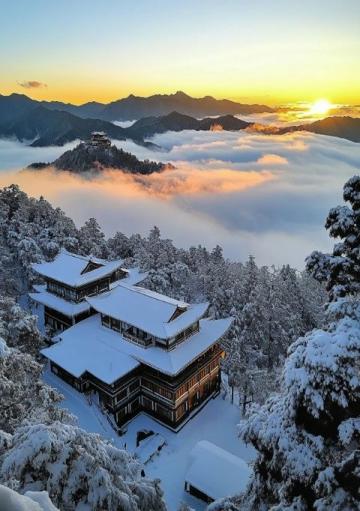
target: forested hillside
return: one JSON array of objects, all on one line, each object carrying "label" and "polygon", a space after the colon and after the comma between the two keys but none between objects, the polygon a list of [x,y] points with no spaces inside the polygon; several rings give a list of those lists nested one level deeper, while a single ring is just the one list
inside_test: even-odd
[{"label": "forested hillside", "polygon": [[[119,231],[112,237],[107,239],[94,218],[89,219],[80,229],[59,209],[55,209],[43,198],[38,199],[30,198],[15,185],[0,191],[2,238],[1,282],[7,292],[15,296],[26,289],[34,278],[30,268],[30,263],[54,258],[62,246],[71,251],[106,258],[123,258],[126,266],[139,266],[150,273],[143,285],[158,292],[191,302],[208,300],[210,304],[210,315],[216,318],[234,316],[233,326],[225,341],[228,356],[224,364],[231,385],[236,387],[243,396],[244,405],[253,398],[261,400],[275,383],[274,377],[283,361],[289,344],[300,335],[321,324],[325,293],[323,287],[307,274],[298,272],[288,266],[280,268],[258,267],[252,255],[245,263],[226,260],[219,245],[210,251],[201,245],[187,249],[176,248],[171,240],[162,238],[158,228],[154,227],[146,238],[136,233],[128,237]],[[268,386],[263,385],[264,377],[270,382]],[[13,271],[14,265],[19,271]]]},{"label": "forested hillside", "polygon": [[262,407],[253,408],[248,420],[241,422],[240,437],[254,446],[259,451],[254,466],[254,475],[246,493],[237,497],[213,504],[208,511],[230,511],[277,510],[300,511],[314,510],[323,511],[355,511],[359,509],[360,492],[360,336],[359,270],[360,266],[359,248],[360,242],[360,176],[354,176],[345,184],[343,197],[347,204],[330,209],[325,225],[331,237],[337,240],[332,254],[312,253],[307,260],[308,271],[321,281],[326,283],[328,298],[323,326],[312,330],[297,339],[289,348],[282,378],[283,390],[269,398]]},{"label": "forested hillside", "polygon": [[[35,318],[19,307],[15,301],[28,290],[35,277],[30,268],[32,262],[53,259],[61,247],[82,254],[92,254],[104,258],[123,258],[125,266],[139,266],[148,273],[144,286],[189,301],[209,300],[210,304],[209,314],[215,318],[232,315],[235,322],[224,342],[227,353],[224,366],[230,385],[237,390],[244,412],[251,402],[262,402],[281,384],[280,371],[291,341],[323,323],[324,286],[305,273],[300,273],[288,266],[280,268],[258,267],[252,255],[244,263],[225,260],[220,246],[209,250],[202,246],[180,249],[175,247],[171,240],[162,238],[158,228],[154,227],[146,238],[136,233],[128,237],[119,231],[108,240],[93,217],[80,228],[58,208],[53,208],[44,198],[36,199],[29,197],[14,185],[0,191],[1,260],[0,290],[2,294],[0,324],[1,347],[0,352],[0,382],[1,402],[0,481],[11,486],[13,480],[21,492],[32,489],[32,481],[37,481],[36,488],[46,489],[55,505],[61,508],[74,502],[85,503],[95,510],[113,510],[125,499],[130,510],[160,510],[164,508],[159,483],[143,477],[139,464],[127,453],[110,446],[98,436],[79,430],[74,424],[74,418],[67,412],[57,407],[62,395],[41,381],[42,362],[37,359],[37,353],[44,340],[37,329]],[[99,474],[89,478],[88,473]]]}]

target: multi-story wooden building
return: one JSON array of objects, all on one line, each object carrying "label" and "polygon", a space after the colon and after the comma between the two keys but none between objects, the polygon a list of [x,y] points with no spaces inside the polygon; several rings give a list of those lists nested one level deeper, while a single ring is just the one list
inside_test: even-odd
[{"label": "multi-story wooden building", "polygon": [[118,425],[122,425],[143,410],[171,428],[176,430],[184,424],[187,418],[220,389],[220,359],[223,353],[219,342],[231,324],[231,318],[217,320],[203,319],[208,307],[208,303],[190,304],[129,284],[123,279],[110,290],[85,298],[94,313],[59,334],[54,345],[41,351],[49,360],[52,371],[81,392],[97,391],[100,401],[114,416]]},{"label": "multi-story wooden building", "polygon": [[32,300],[44,305],[44,318],[45,324],[51,326],[55,331],[66,329],[89,316],[93,312],[90,305],[84,298],[109,290],[115,282],[121,280],[133,284],[142,281],[145,276],[134,270],[126,270],[121,267],[123,261],[107,261],[90,256],[85,257],[62,250],[54,261],[37,264],[33,264],[32,269],[43,278],[45,284],[33,286],[36,292],[28,294]]},{"label": "multi-story wooden building", "polygon": [[111,141],[106,135],[104,132],[92,132],[90,141],[88,142],[88,146],[96,147],[101,148],[107,148],[111,147]]}]

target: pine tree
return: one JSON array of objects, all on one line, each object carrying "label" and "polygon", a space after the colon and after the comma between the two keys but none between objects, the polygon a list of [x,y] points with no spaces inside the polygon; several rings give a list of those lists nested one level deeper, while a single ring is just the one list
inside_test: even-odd
[{"label": "pine tree", "polygon": [[313,252],[307,260],[307,267],[316,279],[327,282],[327,288],[330,294],[330,299],[334,300],[338,297],[346,296],[350,294],[360,292],[360,253],[359,249],[360,241],[360,176],[354,176],[345,183],[343,196],[345,201],[351,206],[338,206],[330,210],[325,226],[329,231],[329,235],[333,238],[341,238],[340,242],[335,244],[332,255]]},{"label": "pine tree", "polygon": [[91,218],[85,222],[85,224],[79,229],[79,240],[80,250],[82,254],[87,255],[92,255],[96,257],[102,258],[106,258],[108,255],[108,251],[105,240],[105,236],[95,218]]},{"label": "pine tree", "polygon": [[[342,208],[331,210],[326,224],[331,236],[339,236],[342,240],[335,247],[333,256],[328,256],[327,281],[330,301],[323,328],[313,330],[293,343],[289,349],[284,371],[284,392],[272,397],[245,422],[241,424],[240,435],[247,442],[251,442],[259,452],[254,467],[254,476],[246,494],[234,500],[241,510],[305,511],[310,510],[354,511],[359,509],[360,493],[360,303],[358,284],[356,279],[360,245],[359,200],[359,178],[352,178],[345,186],[344,198],[351,201],[353,209],[350,215],[348,210],[340,222],[338,213]],[[309,267],[323,280],[324,275],[318,263],[324,259],[317,255],[310,259]]]},{"label": "pine tree", "polygon": [[61,509],[90,509],[97,511],[127,510],[132,511],[166,511],[158,479],[154,481],[142,476],[142,465],[125,451],[118,449],[98,435],[89,433],[74,426],[54,422],[50,425],[40,424],[28,425],[17,429],[14,434],[6,439],[7,445],[0,449],[0,481],[5,484],[17,484],[19,490],[24,491],[34,489],[47,491],[53,503]]},{"label": "pine tree", "polygon": [[71,421],[73,419],[68,412],[58,407],[58,403],[62,400],[62,396],[54,389],[45,384],[42,379],[42,371],[43,367],[29,354],[22,353],[16,349],[8,347],[5,341],[0,337],[0,429],[11,433],[25,421],[29,422],[42,421],[45,423],[50,423],[55,420]]}]

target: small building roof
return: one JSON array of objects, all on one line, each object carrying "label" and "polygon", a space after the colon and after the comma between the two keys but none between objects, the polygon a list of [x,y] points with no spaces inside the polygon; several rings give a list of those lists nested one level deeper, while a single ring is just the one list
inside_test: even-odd
[{"label": "small building roof", "polygon": [[192,304],[170,298],[161,294],[139,287],[128,285],[122,281],[110,291],[97,296],[87,298],[87,300],[94,309],[103,314],[110,316],[115,319],[121,320],[154,336],[163,339],[167,339],[176,335],[201,318],[205,313],[209,305],[208,303]]},{"label": "small building roof", "polygon": [[245,490],[252,472],[248,464],[242,459],[206,440],[202,440],[196,444],[190,454],[189,466],[185,477],[185,481],[214,500],[238,494]]},{"label": "small building roof", "polygon": [[[82,256],[74,254],[62,249],[52,262],[36,263],[32,265],[33,270],[44,277],[50,278],[63,284],[73,287],[80,287],[87,284],[107,276],[122,266],[122,260],[108,261],[90,256]],[[83,272],[91,262],[95,263],[98,267],[92,270]]]},{"label": "small building roof", "polygon": [[[126,340],[121,334],[102,325],[100,313],[85,319],[66,330],[56,337],[59,342],[52,346],[41,351],[43,355],[70,373],[77,377],[81,376],[86,370],[104,382],[111,383],[128,372],[131,365],[128,359],[132,357],[134,364],[142,363],[171,376],[175,376],[219,340],[231,325],[232,318],[216,320],[205,319],[200,321],[200,331],[194,334],[171,351],[155,346],[146,348]],[[108,374],[111,366],[110,375]]]}]

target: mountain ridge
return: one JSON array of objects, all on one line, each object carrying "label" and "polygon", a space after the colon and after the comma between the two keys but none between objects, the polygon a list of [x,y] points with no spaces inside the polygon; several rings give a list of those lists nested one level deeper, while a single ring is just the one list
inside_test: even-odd
[{"label": "mountain ridge", "polygon": [[131,94],[125,98],[112,101],[107,104],[95,101],[91,101],[80,105],[76,105],[59,101],[37,101],[27,96],[14,93],[8,96],[4,96],[0,95],[0,98],[9,98],[12,96],[25,96],[29,100],[40,104],[50,110],[60,110],[65,111],[82,118],[95,118],[108,121],[131,121],[152,115],[156,116],[165,115],[173,111],[197,117],[203,117],[212,115],[237,114],[243,114],[267,112],[273,112],[274,109],[266,105],[240,103],[225,99],[216,99],[211,96],[205,96],[201,98],[194,98],[181,91],[171,94],[156,94],[146,97]]},{"label": "mountain ridge", "polygon": [[[265,133],[280,134],[298,131],[304,131],[342,138],[358,143],[360,142],[360,119],[348,116],[332,116],[310,123],[284,127],[277,127],[260,125],[242,120],[231,114],[198,119],[174,110],[162,116],[146,116],[136,121],[132,125],[125,128],[101,119],[80,117],[75,114],[54,108],[50,109],[25,95],[19,94],[13,94],[9,96],[0,96],[0,137],[8,138],[15,137],[21,142],[30,141],[32,146],[37,147],[53,145],[61,145],[77,139],[88,140],[93,131],[104,131],[110,138],[121,140],[128,138],[140,145],[157,148],[152,142],[145,142],[145,138],[168,131],[199,130],[211,130],[220,129],[232,131],[236,131],[248,128]],[[178,96],[188,96],[179,91]],[[97,108],[96,104],[91,104],[91,108]]]}]

